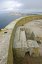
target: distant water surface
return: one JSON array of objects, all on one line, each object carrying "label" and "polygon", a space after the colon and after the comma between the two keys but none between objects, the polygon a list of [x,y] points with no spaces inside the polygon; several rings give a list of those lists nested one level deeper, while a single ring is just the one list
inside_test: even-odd
[{"label": "distant water surface", "polygon": [[2,13],[4,14],[0,14],[0,29],[4,28],[4,27],[14,20],[21,17],[22,16],[16,15],[11,15],[8,13]]}]

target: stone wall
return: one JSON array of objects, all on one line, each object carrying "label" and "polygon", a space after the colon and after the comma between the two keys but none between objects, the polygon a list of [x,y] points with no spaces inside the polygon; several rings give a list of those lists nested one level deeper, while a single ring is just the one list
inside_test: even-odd
[{"label": "stone wall", "polygon": [[[13,29],[10,40],[9,50],[8,53],[9,53],[8,56],[7,64],[13,64],[14,59],[13,58],[13,45],[15,33],[17,26],[24,25],[24,24],[33,20],[35,20],[42,19],[42,15],[36,15],[32,16],[28,16],[21,19],[17,20],[15,27]],[[14,49],[14,51],[15,51],[15,50]],[[40,59],[40,58],[39,57],[39,59]],[[42,64],[42,63],[41,62],[41,64]]]}]

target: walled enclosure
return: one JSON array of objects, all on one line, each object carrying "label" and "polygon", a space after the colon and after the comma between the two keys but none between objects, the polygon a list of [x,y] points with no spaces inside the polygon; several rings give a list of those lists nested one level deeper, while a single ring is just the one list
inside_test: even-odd
[{"label": "walled enclosure", "polygon": [[28,22],[32,21],[33,20],[38,20],[42,19],[42,15],[35,15],[31,16],[27,16],[17,20],[17,21],[14,28],[13,27],[12,33],[10,38],[10,42],[8,43],[10,43],[9,47],[7,60],[7,64],[13,64],[13,60],[14,62],[13,57],[13,45],[15,33],[17,27],[23,25]]}]

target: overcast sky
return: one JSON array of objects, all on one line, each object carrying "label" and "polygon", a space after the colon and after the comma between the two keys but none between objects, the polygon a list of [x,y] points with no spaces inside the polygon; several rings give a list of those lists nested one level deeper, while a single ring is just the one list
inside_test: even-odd
[{"label": "overcast sky", "polygon": [[3,11],[10,11],[23,12],[27,12],[25,13],[30,12],[42,12],[42,0],[0,0],[0,12]]}]

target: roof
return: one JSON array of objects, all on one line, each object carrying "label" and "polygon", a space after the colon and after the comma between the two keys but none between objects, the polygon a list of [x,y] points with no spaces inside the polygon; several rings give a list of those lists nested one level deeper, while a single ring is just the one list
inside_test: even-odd
[{"label": "roof", "polygon": [[27,43],[28,47],[35,47],[35,48],[39,47],[38,43],[36,41],[32,40],[27,40]]}]

